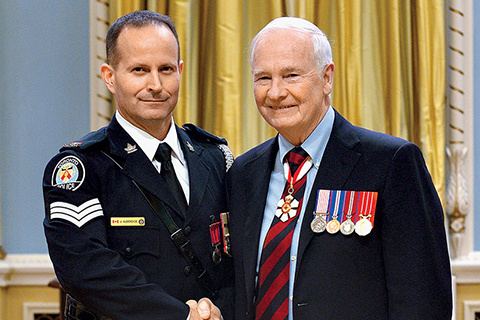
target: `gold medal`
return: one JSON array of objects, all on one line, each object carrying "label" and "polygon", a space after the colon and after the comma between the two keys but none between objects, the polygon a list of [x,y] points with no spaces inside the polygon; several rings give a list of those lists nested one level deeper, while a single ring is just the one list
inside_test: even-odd
[{"label": "gold medal", "polygon": [[340,224],[338,220],[334,219],[334,220],[329,221],[326,228],[327,232],[331,234],[334,234],[338,232],[340,228]]},{"label": "gold medal", "polygon": [[327,225],[325,216],[329,214],[325,213],[319,213],[315,212],[315,217],[312,221],[310,225],[313,232],[316,233],[321,233],[324,231],[325,231]]},{"label": "gold medal", "polygon": [[358,221],[357,222],[355,226],[355,231],[358,235],[362,236],[366,236],[367,235],[371,232],[372,228],[372,224],[368,218],[366,217],[367,218],[363,218]]},{"label": "gold medal", "polygon": [[338,190],[336,192],[336,196],[334,210],[330,220],[327,225],[326,229],[328,233],[333,234],[337,233],[339,231],[340,227],[340,223],[337,219],[338,217],[339,208],[343,206],[340,202],[341,194],[342,196],[342,191]]},{"label": "gold medal", "polygon": [[362,192],[362,206],[360,210],[359,218],[355,225],[355,232],[361,236],[365,236],[369,234],[373,228],[373,221],[374,219],[377,194],[376,192]]}]

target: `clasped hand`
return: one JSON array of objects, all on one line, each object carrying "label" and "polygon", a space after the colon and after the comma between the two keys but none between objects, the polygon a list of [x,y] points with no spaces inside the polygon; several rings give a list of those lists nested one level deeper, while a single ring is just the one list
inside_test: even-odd
[{"label": "clasped hand", "polygon": [[185,303],[190,307],[190,320],[222,320],[221,312],[218,307],[215,306],[210,299],[206,298],[202,298],[197,302],[194,300],[190,300]]}]

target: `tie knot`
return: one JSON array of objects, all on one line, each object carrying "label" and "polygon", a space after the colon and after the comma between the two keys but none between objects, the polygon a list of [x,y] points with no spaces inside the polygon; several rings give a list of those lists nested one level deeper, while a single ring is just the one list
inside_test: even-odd
[{"label": "tie knot", "polygon": [[308,153],[301,147],[295,147],[287,153],[286,158],[287,162],[288,162],[292,172],[292,174],[295,173],[298,168],[303,161],[308,157]]},{"label": "tie knot", "polygon": [[308,157],[308,153],[301,147],[295,147],[287,153],[286,158],[289,163],[290,164],[294,164],[299,165]]},{"label": "tie knot", "polygon": [[170,146],[166,143],[160,143],[155,154],[155,159],[161,162],[163,167],[164,165],[166,170],[167,170],[171,167],[166,163],[171,163],[171,154],[172,150]]}]

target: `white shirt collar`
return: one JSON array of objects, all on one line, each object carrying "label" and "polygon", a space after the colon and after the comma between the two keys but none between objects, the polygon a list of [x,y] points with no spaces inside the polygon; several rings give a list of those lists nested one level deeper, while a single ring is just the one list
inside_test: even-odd
[{"label": "white shirt collar", "polygon": [[[331,134],[335,118],[335,113],[332,106],[330,106],[326,113],[324,117],[307,139],[303,142],[301,146],[311,157],[313,161],[314,165],[318,170],[322,157]],[[288,141],[280,133],[278,139],[280,160],[282,163],[286,154],[295,146]]]},{"label": "white shirt collar", "polygon": [[122,117],[120,113],[117,110],[115,114],[116,119],[122,127],[133,139],[144,152],[147,156],[150,161],[153,161],[156,151],[158,147],[161,142],[167,143],[171,148],[173,152],[173,156],[177,158],[181,163],[183,165],[185,165],[185,159],[182,151],[180,145],[177,132],[174,124],[173,115],[172,118],[171,125],[167,134],[167,135],[163,141],[159,140],[143,130],[135,126]]}]

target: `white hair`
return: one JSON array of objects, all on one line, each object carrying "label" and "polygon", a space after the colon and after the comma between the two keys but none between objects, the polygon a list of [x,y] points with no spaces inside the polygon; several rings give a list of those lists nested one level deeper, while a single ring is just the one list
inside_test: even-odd
[{"label": "white hair", "polygon": [[330,43],[325,33],[314,24],[307,20],[296,17],[281,17],[273,20],[262,29],[257,34],[253,39],[251,43],[251,47],[250,61],[252,66],[255,49],[258,42],[262,35],[273,30],[295,30],[310,35],[314,49],[314,59],[320,71],[328,64],[332,62],[332,51]]}]

